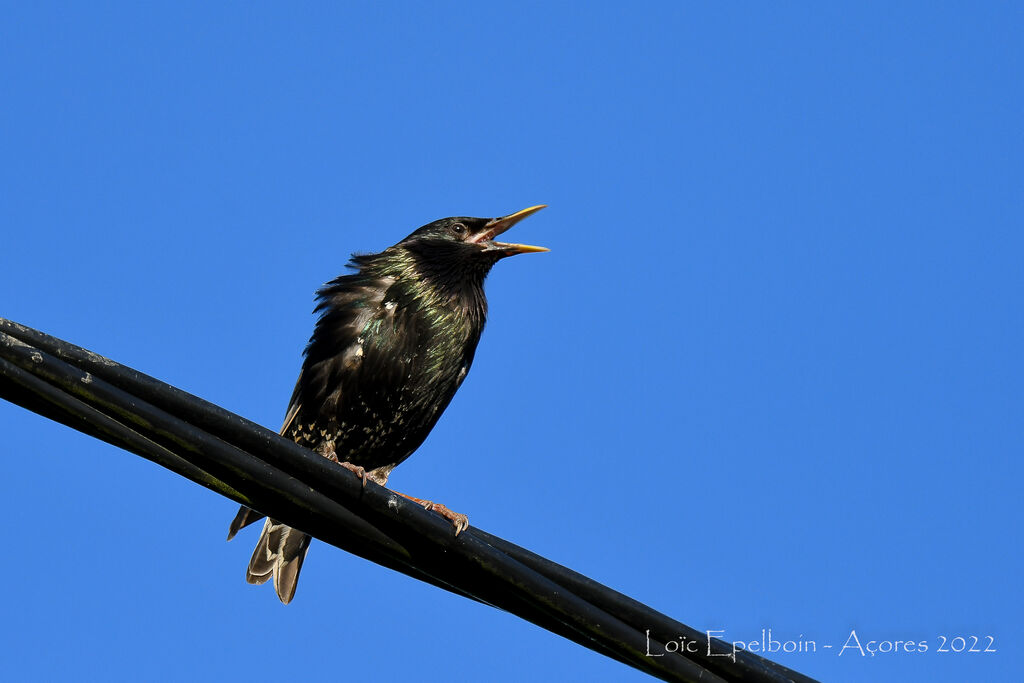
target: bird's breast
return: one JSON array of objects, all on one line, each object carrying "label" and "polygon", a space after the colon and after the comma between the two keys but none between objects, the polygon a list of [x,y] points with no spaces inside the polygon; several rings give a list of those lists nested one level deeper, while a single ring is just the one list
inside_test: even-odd
[{"label": "bird's breast", "polygon": [[453,397],[469,370],[478,336],[456,316],[447,316],[437,311],[408,311],[384,298],[377,314],[366,318],[355,339],[340,354],[339,389],[329,429],[337,456],[363,466],[374,467],[400,462],[410,455],[423,441]]}]

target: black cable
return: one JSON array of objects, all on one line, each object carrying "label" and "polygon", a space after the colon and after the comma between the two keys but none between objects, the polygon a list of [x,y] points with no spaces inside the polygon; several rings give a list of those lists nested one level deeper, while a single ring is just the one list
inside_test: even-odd
[{"label": "black cable", "polygon": [[[76,429],[145,457],[228,497],[265,512],[342,549],[450,591],[508,611],[589,648],[667,681],[757,681],[813,683],[812,679],[748,652],[734,653],[731,647],[575,572],[472,526],[456,538],[447,522],[370,481],[364,489],[352,473],[258,425],[160,381],[51,336],[0,318],[0,396]],[[660,653],[679,637],[703,642],[700,652],[669,652],[663,657],[646,656],[647,642]]]},{"label": "black cable", "polygon": [[[49,415],[72,427],[81,427],[77,420],[89,421],[88,433],[137,453],[188,477],[213,481],[208,487],[227,494],[226,486],[198,468],[180,467],[180,459],[163,447],[26,370],[24,366],[72,386],[88,376],[66,366],[72,372],[61,378],[61,362],[37,350],[11,343],[13,339],[0,333],[0,394],[23,406],[43,400],[52,402]],[[335,545],[368,559],[472,599],[488,602],[423,572],[417,566],[404,563],[381,551],[381,546],[359,544],[353,537],[337,538],[337,531],[346,531],[351,519],[343,514],[328,520],[327,531],[315,532],[320,537]],[[509,610],[539,625],[626,663],[618,653],[568,630],[564,624],[551,620],[528,603],[523,605],[510,604]],[[267,508],[273,515],[301,521],[303,529],[313,530],[324,525],[319,516],[337,514],[338,508],[330,501],[312,501],[312,510],[302,508],[287,510],[277,501]],[[224,447],[214,439],[201,435],[188,442],[179,435],[178,439],[187,443],[187,448],[194,453],[216,453],[214,462],[225,454],[216,452]],[[136,415],[152,421],[156,433],[166,430],[166,419],[137,401],[132,407]],[[98,387],[100,400],[112,390],[93,376],[88,383],[91,391]],[[268,470],[263,474],[272,482],[286,475]],[[505,595],[505,601],[516,601],[516,595]],[[239,496],[237,500],[252,503],[252,498]],[[290,483],[281,486],[287,496]],[[402,547],[396,546],[402,555],[409,556]],[[427,565],[426,558],[420,558],[419,565]],[[412,510],[421,511],[414,504]]]}]

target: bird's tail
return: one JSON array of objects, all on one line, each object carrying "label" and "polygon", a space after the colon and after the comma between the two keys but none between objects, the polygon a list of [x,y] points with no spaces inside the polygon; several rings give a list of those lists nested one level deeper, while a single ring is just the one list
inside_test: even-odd
[{"label": "bird's tail", "polygon": [[300,571],[312,538],[307,534],[267,518],[263,530],[248,566],[246,580],[251,584],[262,584],[272,577],[277,595],[283,603],[288,604],[294,596]]}]

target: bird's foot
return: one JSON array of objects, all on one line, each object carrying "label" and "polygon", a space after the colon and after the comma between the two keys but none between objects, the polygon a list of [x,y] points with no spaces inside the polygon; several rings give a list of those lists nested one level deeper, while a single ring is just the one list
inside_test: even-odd
[{"label": "bird's foot", "polygon": [[396,491],[397,494],[424,507],[425,509],[439,514],[450,521],[453,525],[456,536],[469,527],[468,517],[464,514],[454,512],[442,504],[418,498],[405,494]]},{"label": "bird's foot", "polygon": [[362,466],[358,466],[346,461],[344,462],[338,460],[336,456],[332,460],[338,464],[353,473],[360,478],[363,488],[365,489],[368,476],[366,471]]},{"label": "bird's foot", "polygon": [[336,453],[333,441],[323,441],[315,450],[324,457],[350,471],[360,478],[363,488],[365,488],[368,475],[366,471],[363,467],[355,465],[349,462],[340,460]]}]

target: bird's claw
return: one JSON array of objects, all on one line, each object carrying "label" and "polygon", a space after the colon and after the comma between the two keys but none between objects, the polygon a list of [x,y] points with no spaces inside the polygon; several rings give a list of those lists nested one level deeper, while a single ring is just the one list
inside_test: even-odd
[{"label": "bird's claw", "polygon": [[463,514],[454,512],[442,504],[423,499],[420,499],[400,492],[394,491],[399,495],[407,499],[420,505],[425,509],[439,514],[443,517],[451,522],[454,528],[456,537],[469,527],[468,517]]},{"label": "bird's claw", "polygon": [[360,478],[363,488],[365,489],[368,476],[365,469],[361,466],[354,465],[348,461],[343,462],[335,459],[338,464],[353,473]]},{"label": "bird's claw", "polygon": [[464,514],[454,512],[442,504],[424,500],[420,503],[425,509],[439,514],[450,521],[454,528],[455,537],[469,527],[468,517]]}]

